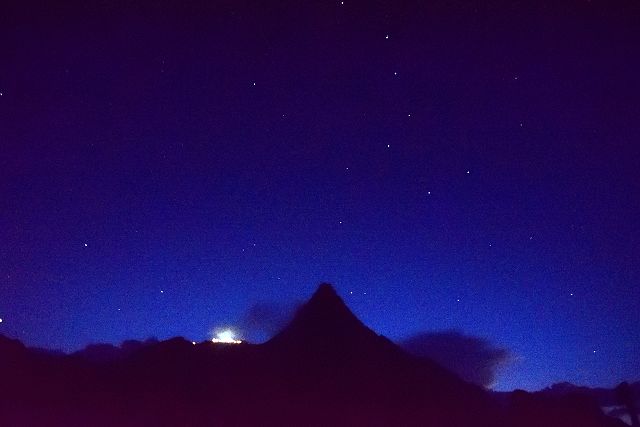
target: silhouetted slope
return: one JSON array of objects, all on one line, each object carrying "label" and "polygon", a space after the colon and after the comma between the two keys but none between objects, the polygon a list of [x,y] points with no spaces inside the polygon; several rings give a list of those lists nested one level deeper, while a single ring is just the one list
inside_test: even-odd
[{"label": "silhouetted slope", "polygon": [[430,380],[425,386],[443,385],[456,386],[477,391],[476,387],[465,383],[455,375],[430,360],[421,359],[411,356],[385,337],[377,334],[362,323],[348,308],[330,284],[322,284],[307,303],[301,306],[288,326],[263,346],[266,351],[282,356],[299,358],[304,357],[305,364],[316,369],[326,367],[333,369],[348,365],[350,369],[363,370],[359,367],[370,369],[379,369],[378,375],[383,376],[388,373],[396,376],[405,369],[411,370],[418,369],[429,373]]},{"label": "silhouetted slope", "polygon": [[595,400],[588,396],[577,393],[571,393],[556,398],[544,393],[530,393],[517,390],[509,394],[509,405],[507,411],[507,418],[509,425],[525,427],[557,426],[596,427],[606,426],[611,427],[623,427],[627,425],[621,421],[604,415]]},{"label": "silhouetted slope", "polygon": [[617,427],[616,421],[603,416],[596,405],[584,400],[571,400],[520,393],[509,395],[502,410],[483,389],[465,382],[432,361],[410,356],[389,340],[376,334],[355,317],[330,285],[324,284],[298,311],[290,324],[270,341],[261,345],[226,345],[207,342],[196,344],[179,337],[165,341],[125,342],[120,347],[95,345],[69,356],[44,353],[26,348],[18,341],[0,337],[0,376],[3,388],[0,403],[0,426],[214,426],[239,425],[285,426],[294,425],[317,426],[420,426],[457,427],[544,426]]},{"label": "silhouetted slope", "polygon": [[[300,308],[289,325],[264,346],[268,360],[277,360],[276,369],[293,385],[299,385],[301,401],[310,392],[310,398],[317,399],[316,393],[304,387],[313,384],[316,390],[334,398],[325,398],[325,405],[347,413],[361,401],[377,402],[377,420],[386,415],[388,422],[403,420],[407,422],[448,422],[452,425],[463,425],[473,419],[475,425],[492,424],[488,421],[493,408],[487,396],[477,387],[466,383],[450,372],[431,361],[418,359],[409,355],[389,340],[366,327],[347,307],[331,285],[322,284],[309,301]],[[459,410],[461,404],[467,412],[462,416]],[[412,412],[420,406],[418,413]],[[404,415],[397,413],[400,408]]]},{"label": "silhouetted slope", "polygon": [[12,360],[21,358],[26,353],[26,348],[19,340],[13,339],[0,335],[0,360],[3,364],[10,363]]},{"label": "silhouetted slope", "polygon": [[290,324],[264,345],[268,351],[285,352],[291,355],[310,357],[317,364],[321,365],[338,361],[344,362],[346,358],[371,357],[398,353],[399,349],[387,339],[378,335],[364,325],[347,307],[330,284],[322,284],[307,303],[299,308]]},{"label": "silhouetted slope", "polygon": [[373,339],[378,336],[363,324],[347,307],[331,285],[325,283],[320,285],[309,301],[300,307],[292,320],[283,331],[279,333],[270,340],[271,344],[308,346],[319,347],[335,347],[334,344],[343,345],[348,345],[353,338],[361,340]]},{"label": "silhouetted slope", "polygon": [[[616,396],[615,388],[608,389],[606,388],[594,388],[576,385],[566,382],[557,383],[539,391],[538,393],[553,397],[554,398],[559,398],[574,394],[579,394],[587,396],[597,401],[600,406],[614,406],[619,404],[618,398]],[[640,381],[629,384],[629,387],[640,405]]]}]

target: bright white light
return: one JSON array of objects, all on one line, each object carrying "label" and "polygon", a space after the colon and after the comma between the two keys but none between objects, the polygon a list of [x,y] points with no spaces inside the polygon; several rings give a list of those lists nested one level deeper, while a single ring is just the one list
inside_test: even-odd
[{"label": "bright white light", "polygon": [[212,342],[216,343],[237,344],[241,343],[242,341],[241,340],[237,340],[235,339],[235,335],[233,331],[229,329],[220,332],[216,334],[216,338],[212,338]]}]

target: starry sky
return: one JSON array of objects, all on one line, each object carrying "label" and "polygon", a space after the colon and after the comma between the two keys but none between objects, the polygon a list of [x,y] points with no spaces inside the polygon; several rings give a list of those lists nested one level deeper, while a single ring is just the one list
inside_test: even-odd
[{"label": "starry sky", "polygon": [[397,341],[424,331],[455,329],[511,350],[514,360],[499,378],[496,389],[538,389],[560,380],[599,387],[640,378],[640,227],[640,34],[640,9],[636,1],[394,1],[390,0],[226,1],[60,2],[47,6],[10,1],[3,8],[0,41],[0,332],[30,345],[72,351],[90,343],[182,335],[195,341],[210,338],[213,328],[237,325],[251,306],[261,302],[280,308],[308,298],[320,282],[332,282],[356,315],[376,331]]}]

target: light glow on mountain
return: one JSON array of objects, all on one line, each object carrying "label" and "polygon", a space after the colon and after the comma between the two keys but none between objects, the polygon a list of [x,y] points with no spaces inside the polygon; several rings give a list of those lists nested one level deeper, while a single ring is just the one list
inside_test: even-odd
[{"label": "light glow on mountain", "polygon": [[240,344],[242,341],[235,338],[235,334],[231,329],[226,329],[222,331],[217,333],[215,337],[210,340],[215,343],[236,344]]}]

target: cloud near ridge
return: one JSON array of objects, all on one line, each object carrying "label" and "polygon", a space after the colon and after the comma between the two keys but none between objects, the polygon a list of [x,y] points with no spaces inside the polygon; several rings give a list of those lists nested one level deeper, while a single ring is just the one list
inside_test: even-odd
[{"label": "cloud near ridge", "polygon": [[466,335],[454,330],[420,333],[398,343],[406,351],[416,356],[431,359],[458,375],[465,380],[486,387],[491,387],[495,382],[499,369],[513,360],[512,354],[507,350],[495,346],[485,339],[477,337]]}]

